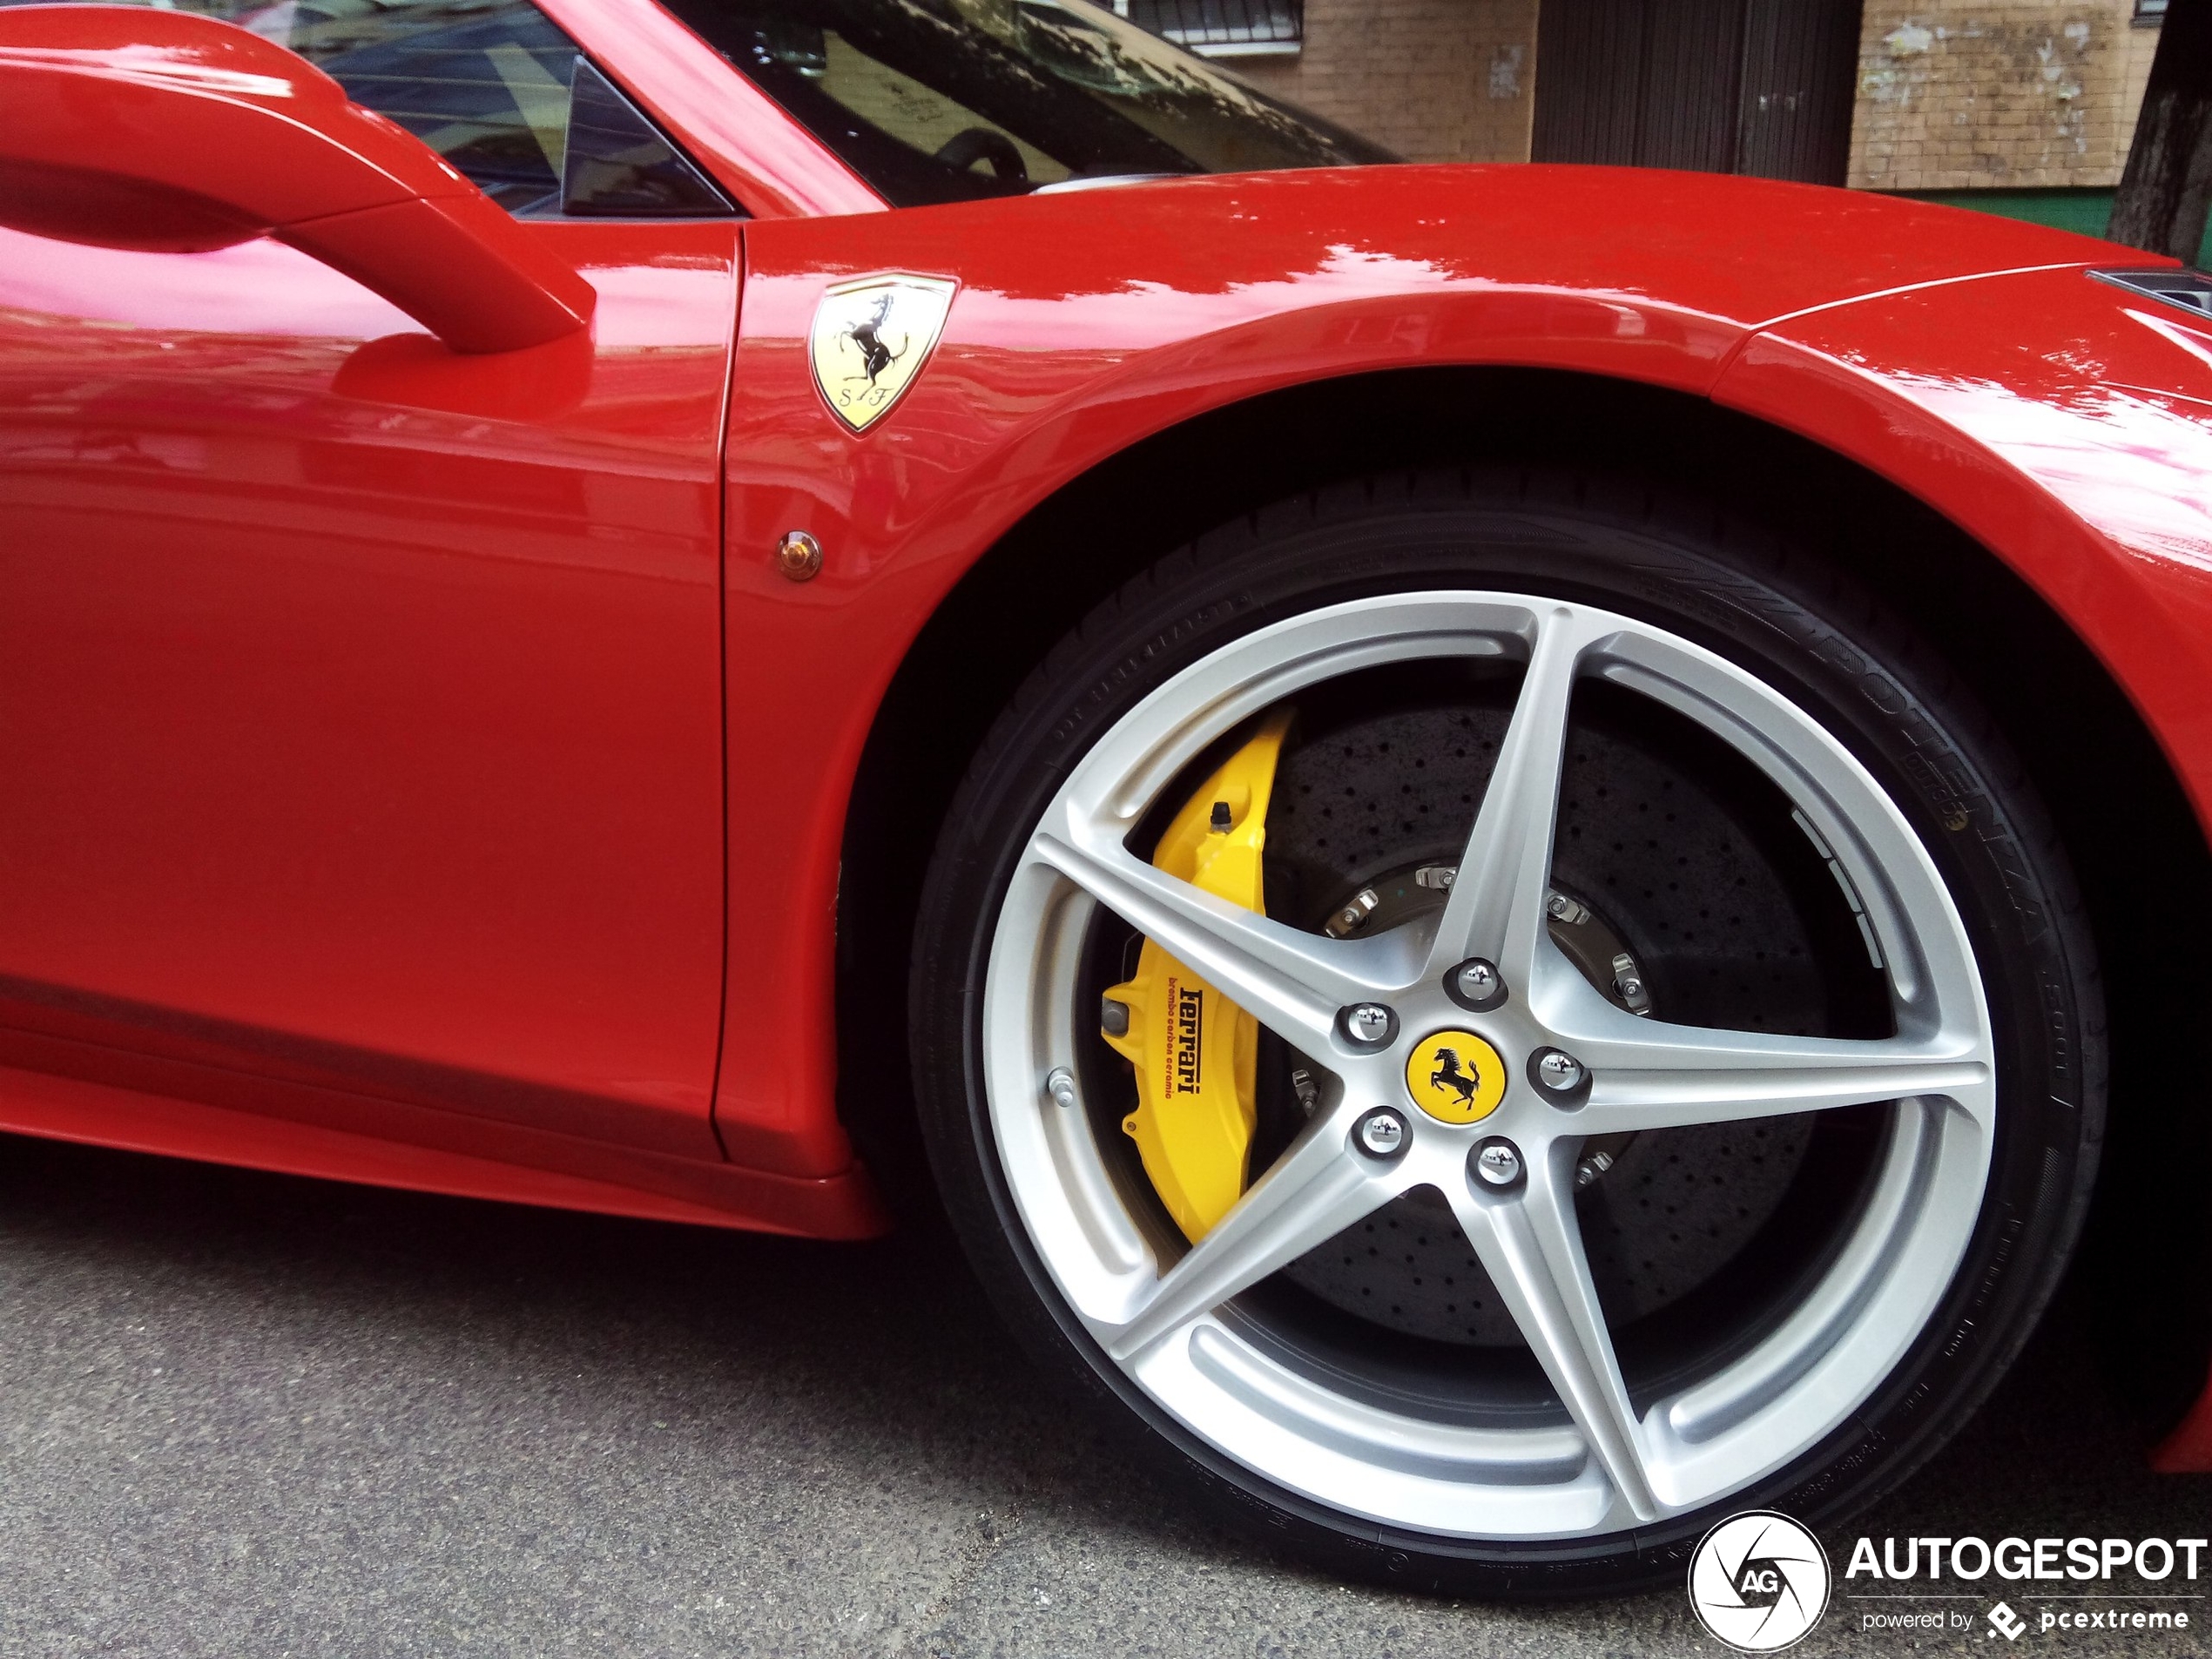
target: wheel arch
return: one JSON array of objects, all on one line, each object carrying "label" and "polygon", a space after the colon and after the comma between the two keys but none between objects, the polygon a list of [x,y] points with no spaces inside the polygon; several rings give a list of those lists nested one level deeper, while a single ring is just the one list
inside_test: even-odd
[{"label": "wheel arch", "polygon": [[[2186,1176],[2212,1148],[2169,1041],[2195,1012],[2184,979],[2156,971],[2179,939],[2212,937],[2212,859],[2181,779],[2130,698],[2079,634],[2001,557],[1899,486],[1815,441],[1689,394],[1586,374],[1495,367],[1443,367],[1350,375],[1259,395],[1198,415],[1116,452],[1047,496],[974,562],[911,643],[874,716],[854,780],[841,846],[835,976],[839,1078],[881,1077],[884,1019],[901,1031],[917,895],[946,806],[990,724],[1055,639],[1155,558],[1212,526],[1290,494],[1350,479],[1476,462],[1623,472],[1710,499],[1788,532],[1854,573],[1933,641],[1993,717],[2051,808],[2086,892],[2111,1004],[2115,1115],[2087,1259],[2107,1286],[2131,1384],[2147,1422],[2171,1421],[2202,1383],[2212,1318],[2204,1224]],[[933,1208],[907,1093],[840,1083],[838,1111],[863,1157],[909,1215]],[[2124,1290],[2145,1258],[2160,1262],[2159,1282],[2194,1285],[2193,1316],[2175,1318],[2170,1302]]]}]

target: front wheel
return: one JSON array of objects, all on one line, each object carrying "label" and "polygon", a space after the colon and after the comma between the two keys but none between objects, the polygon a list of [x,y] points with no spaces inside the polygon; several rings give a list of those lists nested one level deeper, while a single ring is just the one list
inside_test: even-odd
[{"label": "front wheel", "polygon": [[1941,664],[1849,583],[1713,512],[1606,479],[1453,475],[1363,485],[1283,505],[1161,562],[1062,642],[999,723],[951,811],[923,898],[911,1023],[926,1141],[953,1220],[998,1305],[1043,1361],[1127,1426],[1170,1474],[1270,1539],[1335,1569],[1460,1595],[1584,1595],[1676,1577],[1705,1529],[1747,1508],[1831,1525],[1898,1481],[1962,1423],[2020,1346],[2054,1284],[2086,1204],[2102,1103],[2096,980],[2063,860],[2027,788]]}]

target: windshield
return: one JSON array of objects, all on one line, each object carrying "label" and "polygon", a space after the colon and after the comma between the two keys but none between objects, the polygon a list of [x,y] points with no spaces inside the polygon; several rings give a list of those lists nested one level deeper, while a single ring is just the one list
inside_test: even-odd
[{"label": "windshield", "polygon": [[663,0],[676,14],[799,120],[890,202],[904,206],[1008,194],[1094,179],[1352,165],[1395,159],[1375,145],[1276,100],[1086,0]]}]

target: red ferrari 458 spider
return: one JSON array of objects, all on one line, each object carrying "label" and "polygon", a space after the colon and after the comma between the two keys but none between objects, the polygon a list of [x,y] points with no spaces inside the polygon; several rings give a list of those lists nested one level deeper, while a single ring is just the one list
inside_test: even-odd
[{"label": "red ferrari 458 spider", "polygon": [[0,1129],[280,1170],[672,1220],[853,1239],[937,1204],[1030,1348],[1200,1498],[1333,1568],[1464,1594],[1589,1594],[1671,1576],[1716,1517],[1762,1507],[1831,1524],[1898,1483],[1962,1423],[2019,1351],[2081,1234],[2102,1152],[2091,1270],[2173,1468],[2208,1467],[2202,1006],[2212,893],[2212,281],[2112,245],[1955,211],[1762,180],[1593,168],[1408,166],[1076,0],[183,0],[179,5],[0,7]]}]

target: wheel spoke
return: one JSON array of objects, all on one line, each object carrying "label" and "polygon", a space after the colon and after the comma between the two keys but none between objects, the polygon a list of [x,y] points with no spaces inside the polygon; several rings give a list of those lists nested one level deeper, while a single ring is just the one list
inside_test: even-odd
[{"label": "wheel spoke", "polygon": [[1561,1139],[1532,1159],[1520,1190],[1501,1195],[1480,1194],[1453,1183],[1450,1199],[1474,1250],[1568,1410],[1590,1452],[1629,1511],[1641,1521],[1656,1519],[1661,1510],[1647,1473],[1642,1430],[1635,1417],[1591,1277],[1574,1211],[1575,1139]]},{"label": "wheel spoke", "polygon": [[1589,1135],[1737,1121],[1925,1096],[1949,1097],[1979,1116],[1993,1075],[1986,1051],[1977,1039],[1948,1035],[1868,1040],[1811,1038],[1670,1025],[1622,1014],[1608,1006],[1591,1031],[1561,1037],[1560,1045],[1591,1069],[1592,1085],[1587,1103],[1577,1115],[1576,1130]]},{"label": "wheel spoke", "polygon": [[1561,605],[1539,614],[1529,661],[1511,718],[1437,928],[1430,961],[1431,974],[1440,974],[1467,958],[1480,957],[1497,964],[1509,984],[1527,985],[1547,934],[1544,914],[1569,705],[1578,664],[1593,635],[1573,610]]},{"label": "wheel spoke", "polygon": [[1100,1334],[1110,1356],[1124,1360],[1238,1294],[1366,1217],[1403,1189],[1402,1166],[1376,1163],[1352,1150],[1349,1135],[1355,1115],[1340,1111],[1318,1116],[1213,1229],[1150,1288],[1120,1325]]},{"label": "wheel spoke", "polygon": [[1293,1043],[1316,1055],[1330,1052],[1339,1010],[1389,989],[1382,941],[1340,941],[1306,934],[1204,892],[1119,850],[1092,851],[1046,830],[1033,838],[1030,854],[1066,875],[1123,920],[1204,977],[1236,1004]]}]

